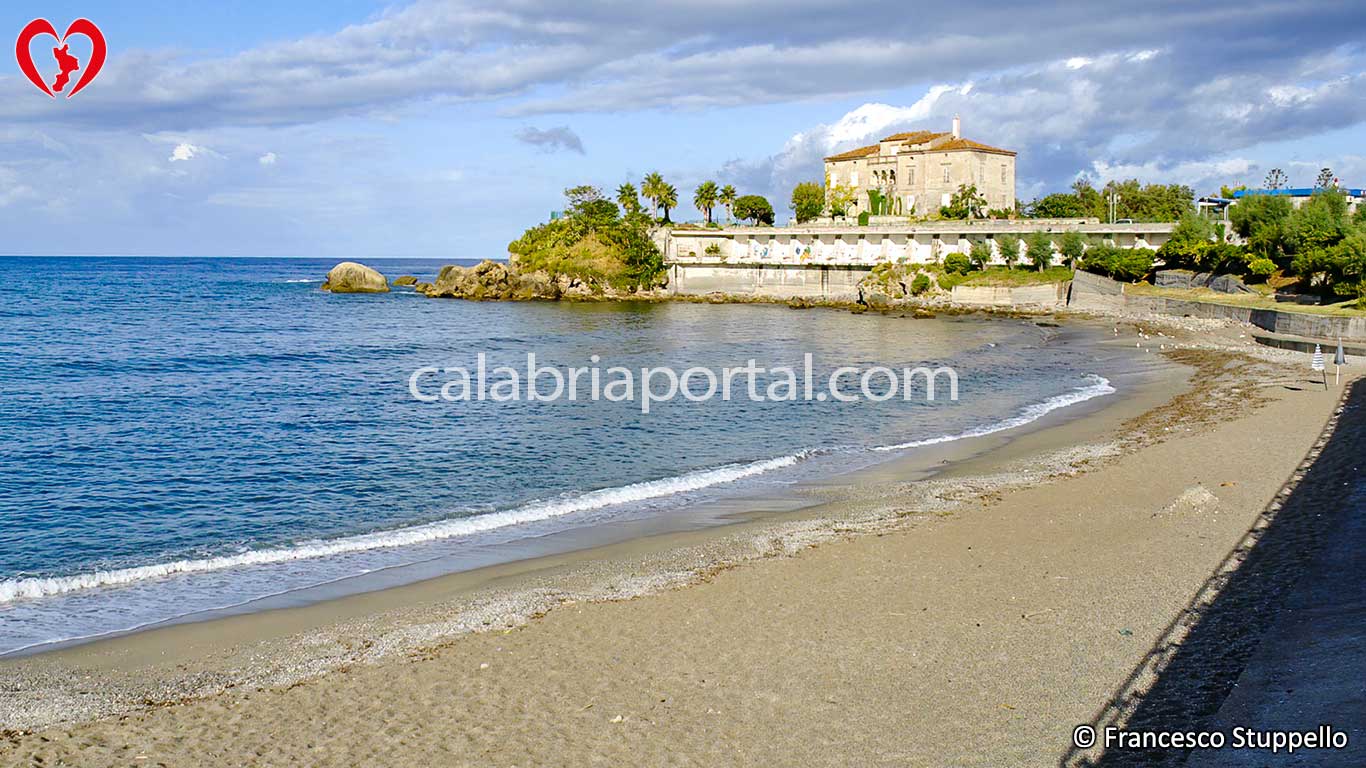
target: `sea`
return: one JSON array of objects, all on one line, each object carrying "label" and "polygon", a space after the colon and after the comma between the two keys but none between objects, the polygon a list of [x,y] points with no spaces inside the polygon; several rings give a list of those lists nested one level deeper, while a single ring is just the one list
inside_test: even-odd
[{"label": "sea", "polygon": [[[921,319],[764,305],[668,303],[510,303],[428,299],[406,288],[372,295],[334,295],[319,289],[335,259],[64,257],[0,257],[0,654],[33,651],[139,628],[374,589],[520,557],[560,539],[581,547],[647,531],[723,524],[726,516],[697,513],[721,502],[774,496],[943,443],[1027,429],[1040,418],[1077,413],[1117,395],[1142,372],[1118,345],[1097,345],[1095,330],[1059,328],[1025,319],[962,316]],[[425,400],[451,378],[446,369],[523,365],[530,352],[541,366],[702,368],[812,366],[819,382],[840,366],[950,367],[958,374],[958,398],[840,402],[830,398],[758,402],[745,396],[654,403],[647,414],[635,400]],[[371,261],[391,279],[405,274],[429,281],[448,260]],[[413,396],[413,373],[420,370],[426,397]]]}]

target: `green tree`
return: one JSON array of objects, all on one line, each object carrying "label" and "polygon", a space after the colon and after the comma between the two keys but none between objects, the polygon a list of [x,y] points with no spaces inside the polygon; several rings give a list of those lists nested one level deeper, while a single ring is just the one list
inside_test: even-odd
[{"label": "green tree", "polygon": [[1020,259],[1020,243],[1018,238],[1012,234],[1008,234],[1003,237],[997,239],[997,246],[1001,260],[1009,270],[1013,265]]},{"label": "green tree", "polygon": [[1168,268],[1194,268],[1199,264],[1206,251],[1214,245],[1215,230],[1214,225],[1209,219],[1195,214],[1189,214],[1180,220],[1166,243],[1159,248],[1157,254]]},{"label": "green tree", "polygon": [[659,193],[658,204],[663,210],[662,222],[670,223],[669,213],[671,209],[677,207],[679,199],[676,187],[670,184],[665,184]]},{"label": "green tree", "polygon": [[728,219],[733,219],[733,207],[737,198],[737,194],[733,185],[727,184],[722,187],[718,196],[718,203],[726,208]]},{"label": "green tree", "polygon": [[734,205],[734,215],[743,220],[750,220],[755,227],[761,224],[771,225],[774,223],[774,212],[772,206],[764,197],[757,195],[745,195],[738,198]]},{"label": "green tree", "polygon": [[986,210],[987,202],[985,197],[979,194],[975,185],[962,184],[951,197],[948,205],[940,207],[940,214],[941,218],[962,220],[979,217]]},{"label": "green tree", "polygon": [[657,217],[660,206],[660,201],[668,185],[659,172],[651,172],[645,176],[641,185],[641,195],[651,201],[651,214]]},{"label": "green tree", "polygon": [[1050,234],[1042,231],[1037,231],[1026,237],[1026,258],[1037,270],[1042,271],[1051,266],[1053,258],[1053,248]]},{"label": "green tree", "polygon": [[827,184],[828,196],[827,202],[833,216],[847,216],[848,209],[857,201],[857,190],[851,186],[838,184],[832,185]]},{"label": "green tree", "polygon": [[988,241],[981,239],[972,242],[969,250],[968,257],[974,269],[983,270],[988,266],[993,256],[992,246]]},{"label": "green tree", "polygon": [[1029,205],[1028,214],[1030,218],[1077,218],[1087,216],[1088,212],[1082,203],[1075,195],[1066,193],[1053,193],[1035,200]]},{"label": "green tree", "polygon": [[1085,251],[1085,239],[1078,231],[1070,230],[1063,234],[1059,246],[1059,251],[1067,264],[1074,267],[1081,259]]},{"label": "green tree", "polygon": [[719,190],[715,182],[709,180],[703,182],[695,189],[694,204],[699,211],[703,212],[707,224],[712,224],[712,212],[718,200]]},{"label": "green tree", "polygon": [[628,214],[637,212],[641,210],[641,206],[636,186],[629,182],[625,182],[618,187],[616,191],[616,199],[618,204],[624,212]]},{"label": "green tree", "polygon": [[1272,169],[1267,175],[1264,182],[1265,187],[1272,190],[1278,190],[1286,186],[1288,179],[1287,175],[1278,167]]},{"label": "green tree", "polygon": [[1294,209],[1288,197],[1277,195],[1256,194],[1245,196],[1229,208],[1229,217],[1234,232],[1247,240],[1250,251],[1262,258],[1278,263],[1286,261],[1285,250],[1285,229]]},{"label": "green tree", "polygon": [[794,212],[797,223],[804,223],[818,217],[824,211],[826,194],[824,188],[819,184],[812,182],[800,182],[793,188],[791,200],[791,207]]},{"label": "green tree", "polygon": [[1315,189],[1330,189],[1336,186],[1334,173],[1330,167],[1323,167],[1319,173],[1315,183]]}]

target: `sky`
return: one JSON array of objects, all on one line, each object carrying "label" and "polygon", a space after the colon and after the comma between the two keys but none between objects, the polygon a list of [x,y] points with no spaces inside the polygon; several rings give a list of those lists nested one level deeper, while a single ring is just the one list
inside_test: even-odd
[{"label": "sky", "polygon": [[[821,157],[904,130],[947,128],[961,114],[964,137],[1017,151],[1017,195],[1024,200],[1068,188],[1078,177],[1189,184],[1200,195],[1230,183],[1259,186],[1270,168],[1283,168],[1293,186],[1307,186],[1327,166],[1348,186],[1366,186],[1366,10],[1360,3],[1262,0],[1128,3],[882,2],[632,2],[294,0],[268,3],[10,1],[0,6],[0,31],[15,35],[33,18],[47,18],[59,32],[81,16],[99,25],[109,58],[93,83],[70,99],[49,97],[30,84],[8,53],[0,67],[0,254],[502,258],[509,241],[562,206],[562,189],[587,182],[610,191],[655,170],[676,186],[684,203],[675,220],[696,219],[691,190],[706,179],[770,198],[783,221],[793,184],[822,178]],[[56,75],[52,37],[39,37],[29,51],[47,81]],[[91,44],[73,35],[68,48],[84,66]]]}]

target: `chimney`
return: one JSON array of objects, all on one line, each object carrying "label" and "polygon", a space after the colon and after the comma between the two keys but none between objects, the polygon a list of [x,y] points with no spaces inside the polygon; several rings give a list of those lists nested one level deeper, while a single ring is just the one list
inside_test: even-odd
[{"label": "chimney", "polygon": [[952,125],[952,137],[955,139],[961,138],[961,120],[958,114],[954,115]]}]

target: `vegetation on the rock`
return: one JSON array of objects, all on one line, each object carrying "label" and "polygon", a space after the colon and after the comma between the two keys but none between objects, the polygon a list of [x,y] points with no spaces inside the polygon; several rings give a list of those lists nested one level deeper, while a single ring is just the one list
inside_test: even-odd
[{"label": "vegetation on the rock", "polygon": [[[517,256],[518,269],[525,272],[544,271],[552,275],[565,275],[582,280],[599,281],[618,289],[649,288],[659,283],[664,271],[662,254],[651,237],[652,219],[643,211],[628,211],[624,216],[616,203],[606,199],[598,188],[584,185],[564,190],[568,203],[565,216],[533,227],[508,246],[509,252]],[[630,199],[619,188],[618,199]]]}]

